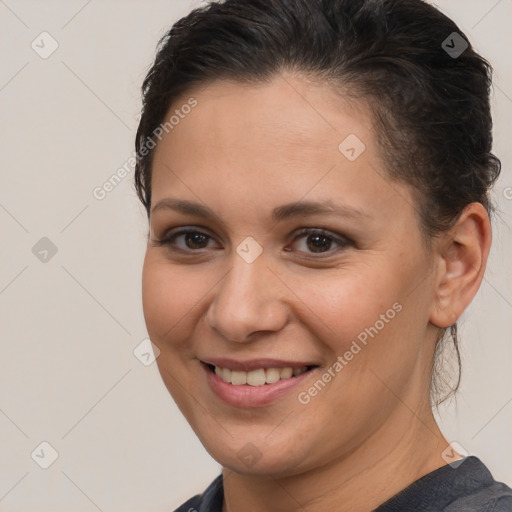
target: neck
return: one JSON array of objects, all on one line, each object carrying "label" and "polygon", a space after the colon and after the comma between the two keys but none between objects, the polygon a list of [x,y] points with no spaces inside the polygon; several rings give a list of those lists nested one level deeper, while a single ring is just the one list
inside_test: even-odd
[{"label": "neck", "polygon": [[306,509],[310,512],[330,510],[358,512],[367,512],[374,509],[419,478],[446,464],[440,455],[447,444],[429,408],[419,414],[402,407],[394,419],[375,432],[365,443],[347,455],[331,459],[328,463],[301,474],[276,478],[269,474],[265,476],[240,474],[227,469],[223,470],[224,490],[223,512],[263,510],[270,512],[286,512]]}]

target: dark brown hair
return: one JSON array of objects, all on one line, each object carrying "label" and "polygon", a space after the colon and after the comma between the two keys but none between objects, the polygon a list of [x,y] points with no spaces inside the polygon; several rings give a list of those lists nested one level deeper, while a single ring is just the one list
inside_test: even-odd
[{"label": "dark brown hair", "polygon": [[[153,150],[145,150],[145,144],[163,122],[173,102],[193,88],[220,79],[234,80],[243,83],[266,83],[283,71],[289,70],[330,84],[341,93],[355,97],[371,107],[382,152],[390,178],[409,184],[417,197],[416,207],[426,240],[448,230],[469,203],[480,201],[491,215],[493,209],[487,193],[500,173],[500,162],[492,153],[492,124],[489,100],[491,68],[487,61],[475,52],[467,38],[454,22],[431,5],[421,0],[227,0],[214,2],[194,10],[175,24],[160,42],[156,58],[143,83],[143,109],[136,137],[137,162],[135,172],[136,190],[149,215],[151,200],[151,170]],[[455,383],[444,397],[440,399],[443,378],[435,370],[432,386],[434,399],[438,404],[456,390],[460,381],[460,360],[456,323],[450,328],[458,366]],[[444,341],[445,329],[440,329],[436,354],[437,361]]]}]

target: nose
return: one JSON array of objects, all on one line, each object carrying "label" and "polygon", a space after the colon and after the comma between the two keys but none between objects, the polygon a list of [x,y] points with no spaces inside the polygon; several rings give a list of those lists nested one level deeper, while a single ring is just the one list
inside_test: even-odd
[{"label": "nose", "polygon": [[285,290],[283,285],[269,268],[262,256],[252,263],[248,263],[238,256],[234,255],[235,260],[231,269],[221,281],[206,313],[206,324],[228,340],[241,343],[250,341],[254,338],[253,334],[259,332],[276,332],[284,328],[288,320],[289,316],[287,304],[283,300]]}]

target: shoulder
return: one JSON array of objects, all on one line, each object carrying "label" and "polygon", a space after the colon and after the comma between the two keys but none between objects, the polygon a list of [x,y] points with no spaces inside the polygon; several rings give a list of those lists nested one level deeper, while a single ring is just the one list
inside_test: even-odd
[{"label": "shoulder", "polygon": [[444,512],[512,512],[512,490],[506,485],[500,482],[493,481],[490,485],[478,489],[473,493],[459,498],[449,505]]},{"label": "shoulder", "polygon": [[198,512],[201,500],[201,495],[196,495],[188,500],[177,508],[174,512]]},{"label": "shoulder", "polygon": [[470,457],[467,462],[465,471],[460,473],[455,483],[468,490],[467,494],[463,494],[446,507],[446,512],[512,512],[512,489],[504,483],[495,480],[486,466],[480,460],[475,457]]},{"label": "shoulder", "polygon": [[174,512],[222,512],[223,490],[223,486],[222,475],[219,475],[202,494],[199,494],[191,498],[177,508]]},{"label": "shoulder", "polygon": [[376,510],[376,512],[408,512],[412,511],[421,512],[512,512],[512,489],[503,483],[495,481],[487,467],[476,457],[470,456],[456,466],[446,465],[424,476],[393,497]]},{"label": "shoulder", "polygon": [[505,496],[507,497],[503,497],[499,498],[492,503],[490,508],[487,508],[488,512],[511,512],[512,510],[512,496]]}]

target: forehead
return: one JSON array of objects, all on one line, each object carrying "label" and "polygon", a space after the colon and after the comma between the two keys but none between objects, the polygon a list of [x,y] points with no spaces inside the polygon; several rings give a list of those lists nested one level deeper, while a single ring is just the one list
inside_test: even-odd
[{"label": "forehead", "polygon": [[190,132],[186,116],[173,131],[176,136],[193,136],[205,143],[220,147],[242,147],[248,151],[261,144],[261,151],[270,148],[276,150],[276,156],[280,155],[282,149],[301,151],[328,150],[337,156],[339,143],[350,133],[357,134],[359,138],[370,144],[372,121],[370,114],[365,104],[351,99],[324,83],[311,81],[299,76],[281,74],[264,84],[248,84],[230,81],[216,81],[205,87],[194,90],[174,102],[168,113],[167,118],[193,97],[198,103],[188,117],[197,121]]},{"label": "forehead", "polygon": [[167,114],[166,119],[177,112],[192,99],[198,104],[192,109],[183,109],[179,123],[165,134],[155,150],[152,181],[153,204],[170,194],[194,200],[208,198],[212,208],[222,210],[226,198],[248,211],[263,207],[262,200],[274,206],[306,197],[311,200],[339,198],[345,204],[359,209],[363,206],[377,209],[393,199],[396,204],[396,190],[386,185],[387,177],[373,130],[373,120],[365,105],[350,100],[327,85],[293,76],[282,75],[265,84],[244,84],[226,81],[218,81],[192,91],[175,101]]}]

